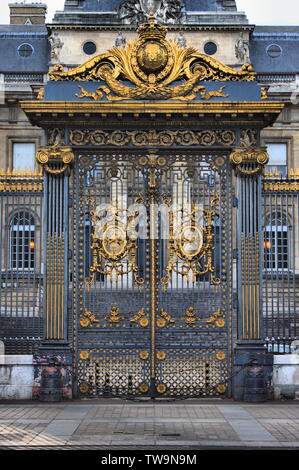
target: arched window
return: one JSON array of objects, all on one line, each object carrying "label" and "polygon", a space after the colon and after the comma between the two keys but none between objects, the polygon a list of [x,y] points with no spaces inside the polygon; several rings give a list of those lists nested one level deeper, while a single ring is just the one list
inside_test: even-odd
[{"label": "arched window", "polygon": [[288,269],[289,251],[289,238],[288,221],[286,216],[280,212],[276,212],[269,215],[266,220],[266,224],[264,230],[264,266],[266,270],[271,270],[280,271]]},{"label": "arched window", "polygon": [[35,220],[32,214],[27,211],[20,211],[15,213],[11,222],[11,265],[12,269],[34,269],[35,265],[35,246],[36,242],[35,237]]}]

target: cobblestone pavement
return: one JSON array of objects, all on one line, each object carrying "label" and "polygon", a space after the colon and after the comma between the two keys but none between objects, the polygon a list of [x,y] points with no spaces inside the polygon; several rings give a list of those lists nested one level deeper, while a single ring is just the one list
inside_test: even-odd
[{"label": "cobblestone pavement", "polygon": [[299,448],[299,402],[268,402],[264,404],[243,404],[230,401],[218,401],[210,402],[187,400],[183,402],[132,402],[117,400],[87,400],[48,404],[42,404],[38,402],[29,402],[18,404],[0,402],[0,449],[15,448],[63,448],[68,449],[90,447],[112,449],[133,448],[137,449],[148,448],[218,448]]}]

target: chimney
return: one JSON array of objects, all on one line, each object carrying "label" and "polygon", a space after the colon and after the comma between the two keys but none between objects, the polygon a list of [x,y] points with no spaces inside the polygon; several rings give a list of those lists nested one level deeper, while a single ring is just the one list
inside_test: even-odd
[{"label": "chimney", "polygon": [[10,24],[45,24],[47,8],[46,4],[40,3],[27,3],[24,2],[20,3],[13,3],[9,4],[10,12]]}]

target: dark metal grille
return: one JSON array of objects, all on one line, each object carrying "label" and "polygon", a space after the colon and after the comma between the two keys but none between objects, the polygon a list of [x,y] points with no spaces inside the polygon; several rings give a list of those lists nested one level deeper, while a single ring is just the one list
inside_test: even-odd
[{"label": "dark metal grille", "polygon": [[263,227],[264,235],[264,255],[263,290],[264,337],[270,351],[277,353],[289,353],[291,344],[298,337],[299,325],[299,245],[298,241],[299,233],[298,202],[299,204],[298,179],[294,175],[284,179],[272,177],[264,178],[262,198]]},{"label": "dark metal grille", "polygon": [[43,180],[41,175],[29,173],[19,173],[1,172],[0,177],[0,231],[1,247],[0,256],[1,278],[0,315],[0,338],[5,344],[5,353],[10,354],[21,354],[32,353],[42,336],[43,332],[43,283],[42,260],[42,230],[43,208]]}]

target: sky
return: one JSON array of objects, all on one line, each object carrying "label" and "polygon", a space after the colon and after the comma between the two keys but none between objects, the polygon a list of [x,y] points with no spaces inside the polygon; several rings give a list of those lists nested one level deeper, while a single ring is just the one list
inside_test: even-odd
[{"label": "sky", "polygon": [[[260,25],[299,25],[299,4],[298,0],[237,0],[238,11],[245,11],[250,23]],[[63,10],[64,0],[46,0],[41,3],[46,3],[48,7],[47,22],[51,22],[56,10]],[[14,2],[14,0],[0,0],[0,24],[9,24],[9,11],[8,4]],[[26,3],[30,3],[30,0],[26,0]]]}]

